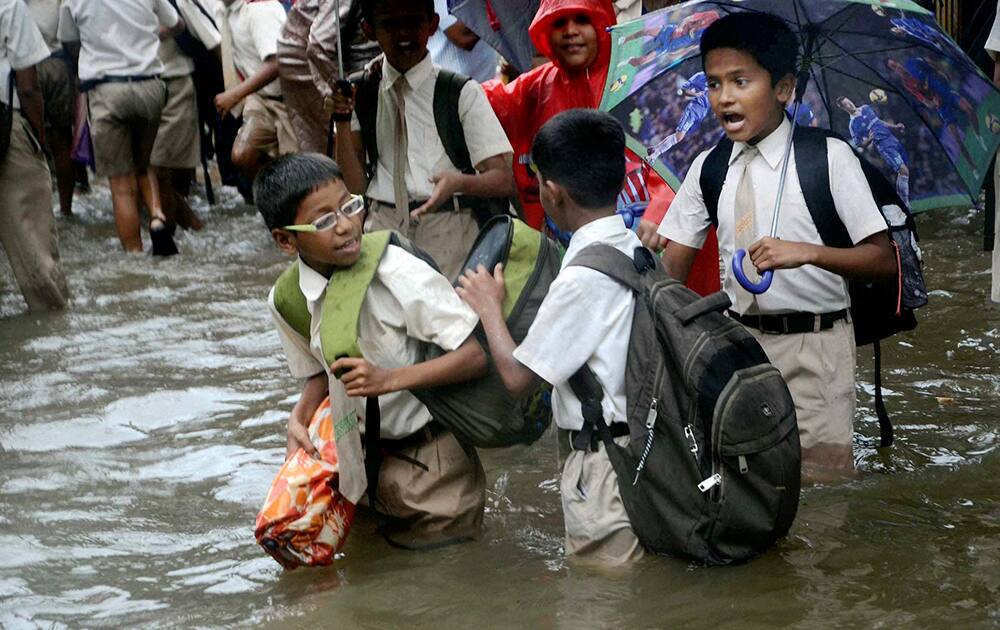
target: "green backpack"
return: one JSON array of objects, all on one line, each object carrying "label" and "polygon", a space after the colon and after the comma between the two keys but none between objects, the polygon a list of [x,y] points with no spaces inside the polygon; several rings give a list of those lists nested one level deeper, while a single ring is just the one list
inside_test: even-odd
[{"label": "green backpack", "polygon": [[[480,378],[452,385],[411,391],[429,410],[433,418],[453,432],[460,441],[477,447],[492,448],[533,442],[545,431],[551,420],[548,389],[543,386],[526,400],[515,400],[509,396],[494,364],[490,360],[487,373]],[[482,263],[490,268],[497,262],[504,262],[507,293],[503,308],[512,336],[518,343],[524,338],[551,283],[559,271],[561,254],[553,241],[518,220],[507,217],[496,217],[482,230],[467,260],[465,269]],[[434,266],[433,261],[405,238],[395,232],[381,231],[363,235],[359,260],[350,267],[337,270],[331,277],[324,299],[319,339],[327,365],[343,356],[362,357],[357,341],[359,314],[365,295],[388,244],[396,245]],[[306,339],[310,339],[311,317],[299,286],[298,263],[293,263],[279,278],[275,285],[274,300],[277,310],[289,325]],[[426,344],[424,360],[440,356],[444,351],[437,346]],[[480,326],[475,333],[484,349],[488,348]]]}]

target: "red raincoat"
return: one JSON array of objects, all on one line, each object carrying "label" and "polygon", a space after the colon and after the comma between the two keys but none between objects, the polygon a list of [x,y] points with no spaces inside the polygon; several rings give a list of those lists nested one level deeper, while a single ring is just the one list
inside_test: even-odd
[{"label": "red raincoat", "polygon": [[[543,0],[528,31],[539,53],[553,60],[520,76],[507,85],[494,80],[483,85],[487,96],[513,147],[514,153],[513,170],[520,200],[524,208],[526,223],[540,230],[544,222],[544,211],[540,202],[537,180],[531,166],[531,145],[536,134],[543,124],[562,111],[575,108],[598,108],[605,86],[611,52],[611,38],[606,29],[615,24],[615,13],[610,0]],[[549,38],[553,22],[562,15],[582,13],[588,14],[597,31],[599,52],[595,61],[584,71],[570,72],[560,66],[552,54]],[[718,248],[713,231],[696,260],[689,277],[688,286],[703,295],[719,290]],[[643,175],[651,198],[644,219],[659,224],[675,194],[658,175],[643,161]],[[627,159],[638,161],[638,157],[628,151]]]}]

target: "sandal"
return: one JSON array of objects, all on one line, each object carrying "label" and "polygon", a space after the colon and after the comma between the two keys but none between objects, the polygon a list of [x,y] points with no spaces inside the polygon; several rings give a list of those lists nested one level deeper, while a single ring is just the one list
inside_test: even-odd
[{"label": "sandal", "polygon": [[152,244],[152,255],[157,256],[170,256],[178,254],[179,251],[173,239],[173,230],[167,226],[165,219],[161,216],[155,216],[151,219],[149,229],[150,237]]}]

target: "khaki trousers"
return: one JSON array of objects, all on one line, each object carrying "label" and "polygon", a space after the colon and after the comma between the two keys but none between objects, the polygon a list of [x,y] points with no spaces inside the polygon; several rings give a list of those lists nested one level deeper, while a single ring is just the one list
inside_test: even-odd
[{"label": "khaki trousers", "polygon": [[[463,448],[453,434],[447,431],[430,438],[427,442],[385,455],[379,473],[375,510],[388,518],[381,531],[392,545],[409,549],[425,549],[476,539],[480,537],[485,503],[485,476],[482,465],[474,448]],[[426,466],[426,470],[406,459],[412,459]]]},{"label": "khaki trousers", "polygon": [[150,79],[145,81],[126,83],[105,83],[96,86],[86,93],[97,175],[101,177],[111,177],[132,174],[146,174],[156,137],[162,111],[166,101],[166,86],[160,79]]},{"label": "khaki trousers", "polygon": [[257,150],[273,159],[279,156],[298,151],[298,143],[288,117],[285,105],[282,101],[262,97],[256,94],[251,94],[244,99],[243,123],[234,142],[234,152],[249,147]]},{"label": "khaki trousers", "polygon": [[0,164],[0,240],[8,258],[17,283],[30,311],[64,309],[68,299],[68,288],[60,264],[52,204],[52,183],[45,157],[40,146],[30,132],[28,124],[18,111],[14,111],[10,145],[6,158]]},{"label": "khaki trousers", "polygon": [[[619,492],[617,477],[603,444],[599,444],[597,452],[571,450],[566,458],[561,479],[561,493],[565,525],[565,554],[587,562],[605,565],[622,565],[642,558],[645,552],[632,529]],[[616,443],[622,446],[628,445],[629,436],[615,438]],[[568,440],[568,432],[560,431],[560,436]]]},{"label": "khaki trousers", "polygon": [[456,280],[479,232],[478,226],[471,210],[463,208],[456,210],[446,204],[436,211],[424,215],[419,222],[410,221],[409,213],[399,213],[394,206],[373,200],[365,224],[365,233],[380,230],[394,230],[411,240],[414,245],[431,256],[437,264],[442,274],[452,281]]},{"label": "khaki trousers", "polygon": [[180,169],[196,169],[201,159],[199,124],[195,87],[192,77],[188,76],[164,78],[167,91],[167,100],[161,114],[158,129],[149,163],[157,167]]},{"label": "khaki trousers", "polygon": [[856,350],[852,323],[846,319],[838,320],[829,330],[797,334],[772,334],[749,328],[749,332],[758,340],[770,360],[780,371],[788,386],[795,405],[802,452],[803,478],[819,477],[828,471],[853,471],[853,420],[856,408],[855,372],[856,364]]}]

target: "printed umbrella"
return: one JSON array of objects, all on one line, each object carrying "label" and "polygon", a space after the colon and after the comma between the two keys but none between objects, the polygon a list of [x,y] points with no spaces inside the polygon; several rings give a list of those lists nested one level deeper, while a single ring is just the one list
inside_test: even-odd
[{"label": "printed umbrella", "polygon": [[733,11],[765,11],[784,19],[799,36],[801,66],[796,96],[799,106],[789,105],[795,124],[828,127],[848,139],[883,171],[915,212],[976,201],[987,167],[1000,142],[1000,93],[938,26],[929,12],[909,0],[700,0],[665,9],[613,28],[611,68],[601,106],[625,125],[630,148],[647,157],[671,187],[678,188],[695,156],[714,145],[724,132],[711,114],[698,46],[702,32],[716,19]]},{"label": "printed umbrella", "polygon": [[528,33],[528,28],[539,8],[539,0],[448,0],[449,11],[471,30],[503,56],[507,61],[521,72],[531,69],[531,62],[536,52]]}]

